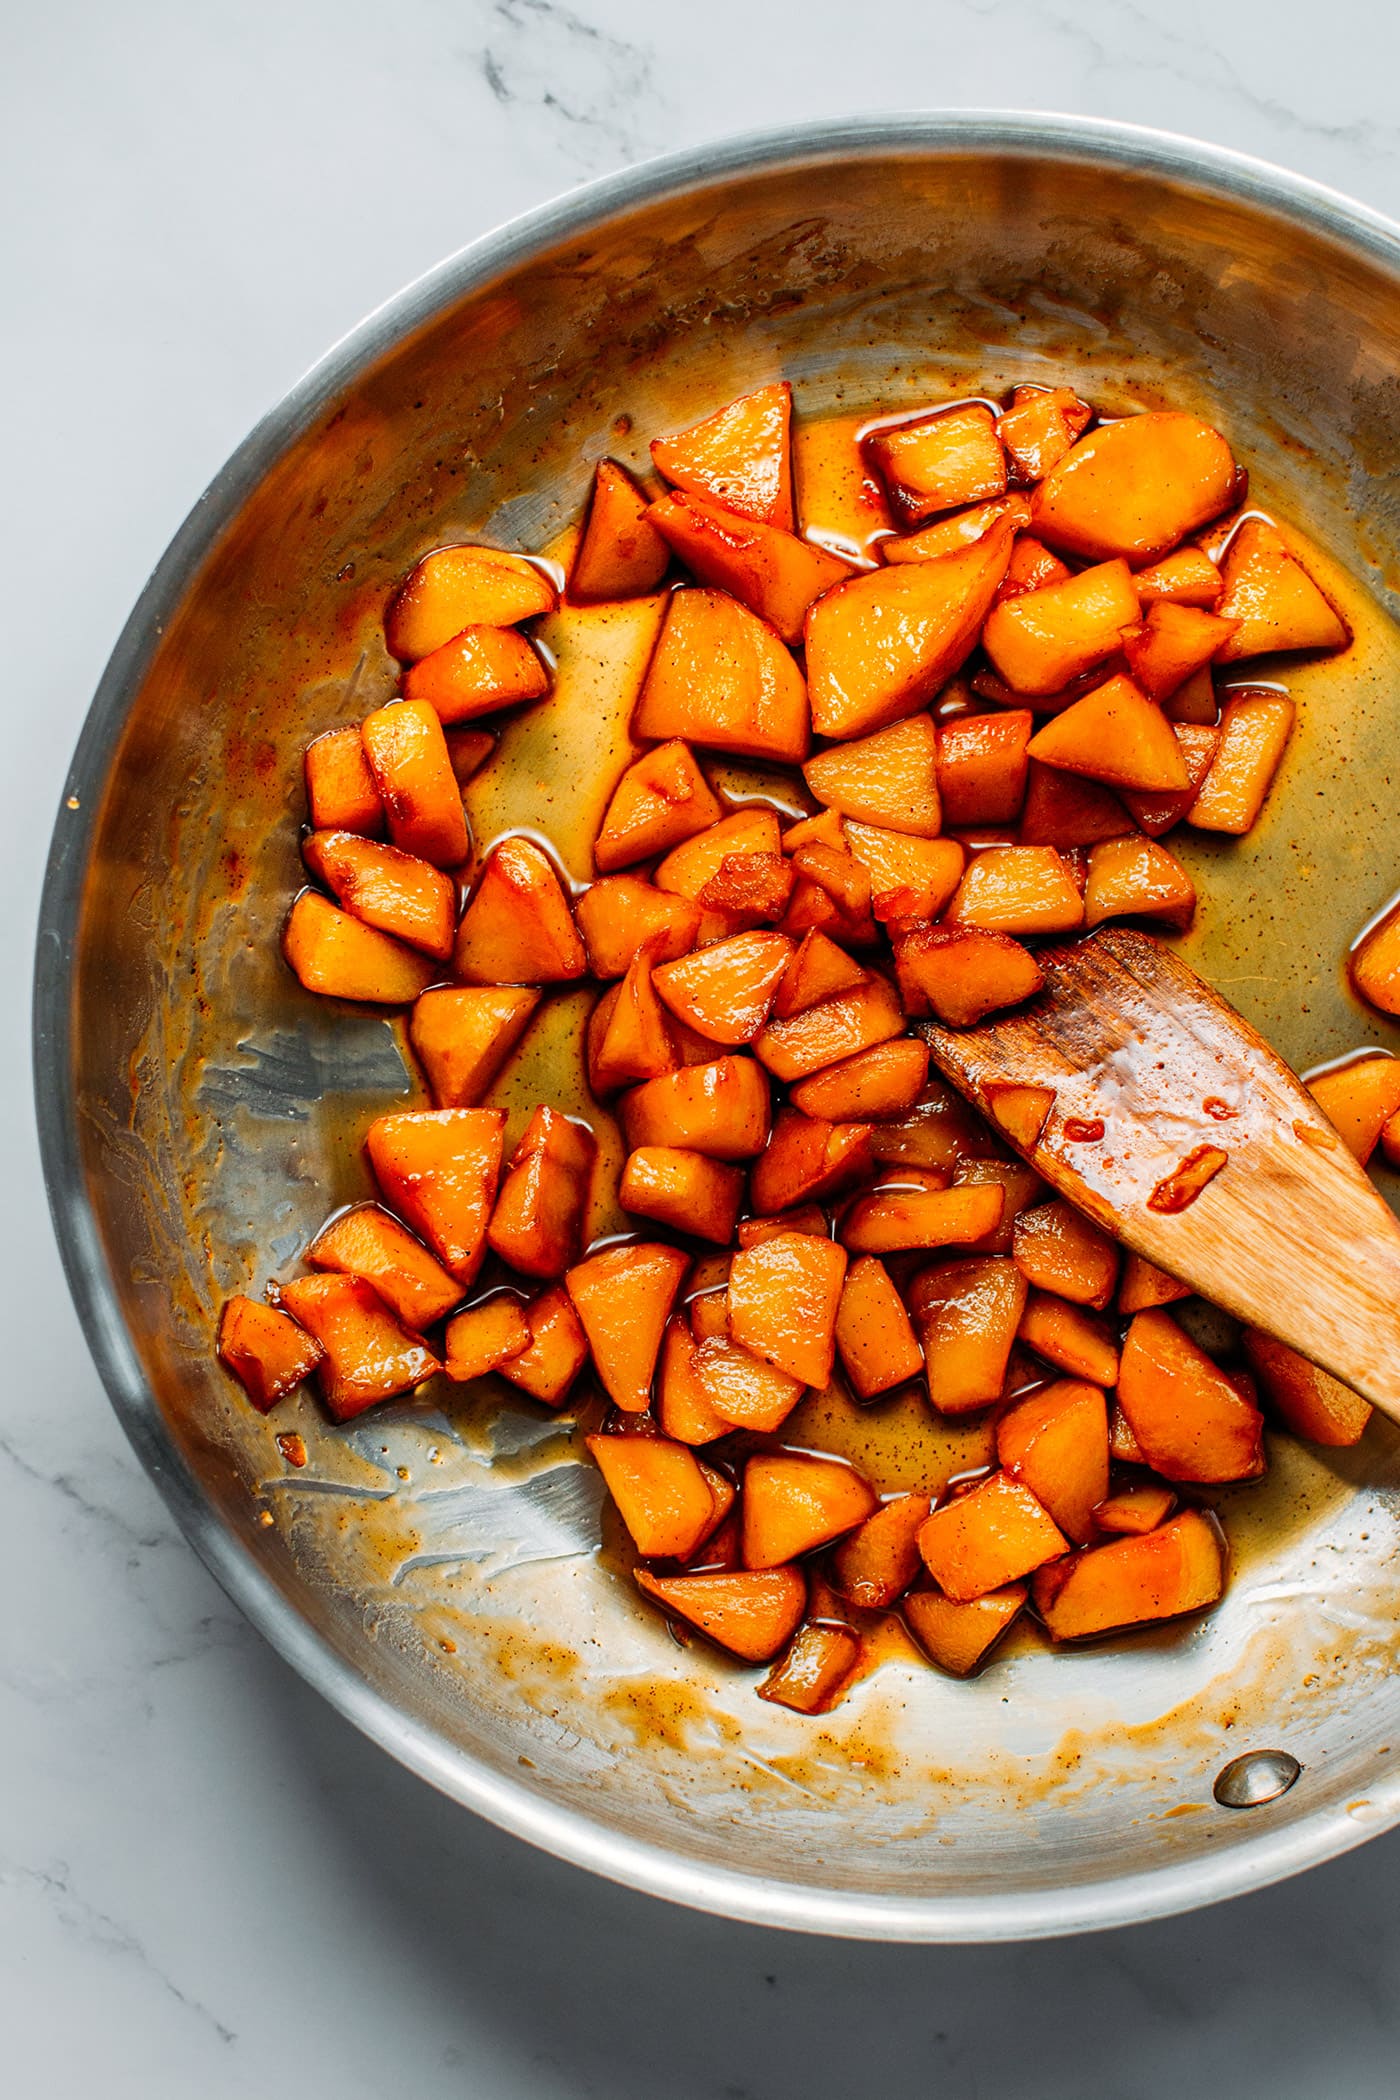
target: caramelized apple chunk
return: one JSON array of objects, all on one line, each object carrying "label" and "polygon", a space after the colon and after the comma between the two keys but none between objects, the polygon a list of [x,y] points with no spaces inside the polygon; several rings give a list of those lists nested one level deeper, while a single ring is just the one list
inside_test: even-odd
[{"label": "caramelized apple chunk", "polygon": [[253,1405],[263,1413],[312,1374],[324,1354],[321,1342],[297,1324],[290,1313],[240,1294],[228,1300],[222,1309],[217,1340],[217,1356],[239,1380]]},{"label": "caramelized apple chunk", "polygon": [[598,461],[588,515],[569,576],[569,596],[575,604],[594,604],[643,596],[659,587],[672,559],[668,545],[646,516],[650,499],[623,466],[609,459]]}]

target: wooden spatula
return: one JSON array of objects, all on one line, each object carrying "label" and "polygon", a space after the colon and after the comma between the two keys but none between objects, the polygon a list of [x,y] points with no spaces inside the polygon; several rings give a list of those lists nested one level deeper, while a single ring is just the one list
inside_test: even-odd
[{"label": "wooden spatula", "polygon": [[1171,952],[1146,935],[1116,927],[1038,954],[1046,989],[1028,1005],[963,1031],[920,1021],[935,1063],[1047,1182],[1130,1247],[1233,1315],[1296,1348],[1400,1421],[1400,1224],[1295,1075],[1229,1004]]}]

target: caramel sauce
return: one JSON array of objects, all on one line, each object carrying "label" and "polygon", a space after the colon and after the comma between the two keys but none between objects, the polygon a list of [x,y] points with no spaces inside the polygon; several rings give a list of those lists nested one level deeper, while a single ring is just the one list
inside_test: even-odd
[{"label": "caramel sauce", "polygon": [[1190,1153],[1170,1175],[1158,1182],[1147,1199],[1149,1208],[1162,1214],[1177,1214],[1188,1208],[1208,1184],[1228,1164],[1228,1154],[1218,1147],[1200,1146]]}]

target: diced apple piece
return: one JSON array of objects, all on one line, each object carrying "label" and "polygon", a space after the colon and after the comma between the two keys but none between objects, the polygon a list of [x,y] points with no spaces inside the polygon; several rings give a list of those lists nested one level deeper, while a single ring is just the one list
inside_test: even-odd
[{"label": "diced apple piece", "polygon": [[714,1412],[706,1397],[694,1367],[694,1354],[697,1345],[687,1321],[674,1315],[667,1323],[661,1351],[657,1411],[663,1434],[688,1446],[705,1445],[729,1434],[731,1425]]},{"label": "diced apple piece", "polygon": [[698,1339],[691,1363],[702,1394],[712,1411],[730,1427],[762,1434],[774,1433],[793,1410],[805,1389],[802,1382],[766,1363],[720,1333]]},{"label": "diced apple piece", "polygon": [[1196,905],[1196,890],[1187,870],[1165,846],[1150,838],[1130,837],[1096,843],[1090,851],[1084,902],[1084,924],[1090,929],[1111,918],[1127,916],[1150,917],[1182,930],[1190,924]]},{"label": "diced apple piece", "polygon": [[1146,1465],[1147,1459],[1117,1401],[1110,1409],[1109,1435],[1111,1459],[1116,1463]]},{"label": "diced apple piece", "polygon": [[1162,702],[1219,655],[1239,624],[1208,611],[1161,600],[1150,606],[1141,628],[1125,633],[1123,645],[1130,675],[1149,699]]},{"label": "diced apple piece", "polygon": [[883,1263],[871,1255],[854,1260],[846,1274],[835,1322],[835,1341],[845,1373],[857,1398],[868,1401],[919,1375],[923,1368],[923,1354],[903,1303]]},{"label": "diced apple piece", "polygon": [[947,925],[1012,935],[1047,934],[1073,929],[1082,923],[1084,905],[1071,871],[1057,850],[1051,847],[1017,845],[991,848],[973,856],[946,914]]},{"label": "diced apple piece", "polygon": [[681,739],[717,750],[798,763],[808,755],[810,732],[807,691],[800,671],[772,628],[725,591],[696,588],[672,592],[663,629],[638,702],[632,726],[638,740]]},{"label": "diced apple piece", "polygon": [[296,1279],[280,1288],[284,1308],[321,1346],[323,1354],[316,1371],[318,1387],[328,1412],[336,1423],[348,1422],[370,1407],[416,1387],[442,1368],[421,1338],[405,1328],[367,1281],[355,1276],[330,1273]]},{"label": "diced apple piece", "polygon": [[410,1004],[438,974],[434,962],[338,908],[315,891],[305,890],[294,900],[283,933],[283,953],[304,988],[324,996],[391,1005]]},{"label": "diced apple piece", "polygon": [[1356,1444],[1364,1433],[1372,1413],[1371,1405],[1356,1392],[1278,1340],[1256,1329],[1245,1329],[1242,1338],[1245,1354],[1269,1401],[1292,1433],[1318,1445],[1341,1447]]},{"label": "diced apple piece", "polygon": [[814,604],[806,623],[806,657],[813,728],[823,736],[846,739],[872,731],[919,711],[960,667],[975,643],[1009,561],[1013,534],[1004,520],[970,546],[937,559],[887,567],[837,585]]},{"label": "diced apple piece", "polygon": [[434,708],[422,700],[395,701],[370,713],[360,727],[366,757],[386,813],[390,839],[395,846],[438,867],[456,868],[469,857],[471,846],[461,795],[451,763],[442,727]]},{"label": "diced apple piece", "polygon": [[829,1382],[834,1358],[836,1317],[847,1265],[846,1249],[831,1240],[798,1232],[771,1237],[735,1253],[731,1266],[728,1296],[728,1330],[735,1343],[805,1384],[823,1388]]},{"label": "diced apple piece", "polygon": [[948,1674],[961,1678],[971,1676],[983,1663],[1023,1609],[1029,1592],[1023,1583],[1013,1583],[965,1601],[955,1600],[932,1588],[913,1591],[904,1599],[902,1610],[909,1631],[929,1659]]},{"label": "diced apple piece", "polygon": [[700,924],[700,911],[690,900],[666,892],[632,875],[616,875],[597,881],[579,897],[576,907],[577,923],[585,945],[588,969],[602,980],[623,976],[638,952],[646,948],[653,965],[676,959],[693,948]]},{"label": "diced apple piece", "polygon": [[955,891],[966,863],[961,843],[948,839],[924,839],[852,821],[843,826],[850,852],[869,869],[876,916],[889,916],[880,909],[881,896],[901,891],[917,900],[918,910],[905,916],[938,917]]},{"label": "diced apple piece", "polygon": [[[1188,772],[1188,787],[1180,792],[1157,795],[1125,792],[1123,799],[1134,821],[1149,837],[1160,837],[1189,814],[1198,792],[1212,766],[1219,744],[1219,732],[1216,726],[1177,721],[1172,726]],[[1069,780],[1074,776],[1060,775],[1060,779]]]},{"label": "diced apple piece", "polygon": [[308,1247],[305,1259],[314,1268],[360,1277],[369,1283],[405,1326],[420,1330],[433,1324],[461,1301],[462,1285],[392,1216],[375,1204],[356,1205],[330,1220]]},{"label": "diced apple piece", "polygon": [[878,930],[872,914],[868,910],[863,918],[853,920],[842,908],[831,888],[798,871],[794,865],[794,888],[779,928],[790,938],[799,942],[811,931],[822,931],[835,942],[849,946],[873,944],[878,938]]},{"label": "diced apple piece", "polygon": [[1055,549],[1099,562],[1121,556],[1141,566],[1157,561],[1189,534],[1221,514],[1238,496],[1241,478],[1228,445],[1220,433],[1194,415],[1178,412],[1147,412],[1105,424],[1080,439],[1035,490],[1032,529]]},{"label": "diced apple piece", "polygon": [[313,832],[303,843],[303,855],[310,872],[325,883],[337,900],[353,917],[440,961],[451,956],[456,923],[457,898],[454,883],[437,868],[393,846],[346,832]]},{"label": "diced apple piece", "polygon": [[915,1015],[931,1012],[951,1026],[972,1026],[989,1013],[1034,996],[1043,986],[1043,976],[1031,953],[1016,940],[1002,933],[957,925],[932,926],[920,921],[899,922],[894,930],[894,950],[901,994],[906,1011]]},{"label": "diced apple piece", "polygon": [[590,1435],[585,1441],[637,1550],[643,1557],[687,1560],[715,1525],[714,1498],[705,1473],[686,1445],[649,1434]]},{"label": "diced apple piece", "polygon": [[586,974],[587,960],[560,877],[545,853],[528,838],[513,835],[501,841],[490,854],[458,930],[455,959],[456,973],[468,983],[481,985],[536,984],[569,981]]},{"label": "diced apple piece", "polygon": [[1116,1382],[1120,1351],[1110,1322],[1045,1291],[1030,1291],[1018,1331],[1019,1340],[1038,1355],[1073,1378],[1086,1380],[1093,1385],[1110,1387]]},{"label": "diced apple piece", "polygon": [[325,732],[306,747],[304,766],[310,821],[313,829],[349,832],[364,836],[380,836],[384,829],[384,808],[366,757],[358,725]]},{"label": "diced apple piece", "polygon": [[1070,579],[1072,571],[1037,540],[1025,533],[1019,533],[1013,548],[1011,560],[997,595],[997,603]]},{"label": "diced apple piece", "polygon": [[1001,1151],[984,1121],[947,1085],[935,1079],[925,1091],[925,1097],[905,1118],[872,1126],[872,1148],[876,1159],[884,1163],[925,1169],[938,1168],[949,1181],[960,1158],[999,1155]]},{"label": "diced apple piece", "polygon": [[908,1587],[922,1566],[916,1536],[930,1512],[930,1497],[925,1493],[912,1493],[883,1504],[836,1546],[831,1558],[832,1577],[838,1591],[859,1607],[876,1610],[889,1608]]},{"label": "diced apple piece", "polygon": [[530,1347],[531,1331],[520,1302],[504,1292],[460,1312],[446,1324],[446,1374],[456,1382],[471,1382],[501,1368],[524,1353]]},{"label": "diced apple piece", "polygon": [[1176,1505],[1176,1496],[1170,1488],[1152,1481],[1143,1481],[1122,1489],[1106,1498],[1094,1512],[1094,1522],[1099,1531],[1113,1535],[1140,1536],[1154,1530],[1170,1516]]},{"label": "diced apple piece", "polygon": [[1275,692],[1244,692],[1229,700],[1223,710],[1215,756],[1186,817],[1192,828],[1242,835],[1252,827],[1267,795],[1292,730],[1296,712],[1292,699]]},{"label": "diced apple piece", "polygon": [[627,1413],[644,1413],[649,1405],[652,1380],[666,1325],[688,1264],[688,1257],[676,1248],[657,1243],[635,1243],[608,1248],[566,1272],[565,1285],[584,1330],[600,1380],[615,1405]]},{"label": "diced apple piece", "polygon": [[944,1246],[966,1246],[993,1230],[1001,1217],[1005,1193],[997,1186],[969,1186],[942,1190],[919,1188],[882,1190],[858,1199],[846,1213],[841,1223],[841,1236],[851,1253],[883,1254]]},{"label": "diced apple piece", "polygon": [[1400,1169],[1400,1109],[1388,1119],[1381,1131],[1380,1144],[1384,1158],[1391,1167]]},{"label": "diced apple piece", "polygon": [[743,1170],[691,1151],[670,1147],[645,1147],[628,1154],[618,1194],[624,1210],[649,1218],[674,1230],[725,1245],[732,1239],[744,1188]]},{"label": "diced apple piece", "polygon": [[1015,1262],[1030,1284],[1078,1304],[1102,1311],[1112,1300],[1119,1269],[1119,1252],[1113,1240],[1065,1200],[1058,1199],[1022,1213],[1017,1219],[1014,1252]]},{"label": "diced apple piece", "polygon": [[1352,949],[1349,965],[1352,984],[1357,993],[1379,1012],[1400,1016],[1400,907],[1386,913]]},{"label": "diced apple piece", "polygon": [[849,852],[815,843],[797,850],[791,857],[797,883],[781,929],[791,936],[831,925],[833,933],[853,945],[875,941],[877,934],[871,915],[872,885],[869,869]]},{"label": "diced apple piece", "polygon": [[933,559],[956,551],[982,538],[1003,518],[1019,534],[1029,521],[1030,505],[1026,496],[1014,493],[987,501],[938,520],[916,531],[883,540],[879,549],[886,562],[895,564]]},{"label": "diced apple piece", "polygon": [[772,1213],[825,1197],[869,1171],[871,1163],[871,1125],[866,1122],[835,1123],[787,1108],[780,1112],[768,1144],[752,1170],[751,1198],[760,1211]]},{"label": "diced apple piece", "polygon": [[727,1284],[729,1263],[733,1256],[727,1253],[708,1258],[717,1266],[714,1278],[707,1279],[703,1273],[704,1257],[697,1265],[688,1284],[688,1314],[692,1333],[697,1344],[713,1338],[728,1339],[728,1309]]},{"label": "diced apple piece", "polygon": [[1063,852],[1132,833],[1135,821],[1116,795],[1103,784],[1033,760],[1029,761],[1027,790],[1019,831],[1022,846],[1047,846]]},{"label": "diced apple piece", "polygon": [[1048,721],[1028,746],[1031,758],[1119,789],[1178,792],[1190,785],[1186,766],[1172,728],[1159,709],[1126,677],[1117,675]]},{"label": "diced apple piece", "polygon": [[626,470],[611,459],[598,461],[585,527],[571,567],[568,584],[569,599],[581,605],[625,600],[649,594],[660,585],[670,564],[670,548],[646,517],[650,499]]},{"label": "diced apple piece", "polygon": [[323,1356],[322,1344],[285,1312],[239,1293],[222,1307],[216,1347],[219,1358],[238,1379],[255,1408],[264,1413],[313,1373]]},{"label": "diced apple piece", "polygon": [[1224,1588],[1225,1554],[1223,1537],[1213,1516],[1187,1509],[1150,1532],[1091,1549],[1042,1571],[1032,1584],[1036,1608],[1054,1641],[1073,1640],[1198,1611],[1216,1602]]},{"label": "diced apple piece", "polygon": [[464,1285],[472,1281],[484,1255],[487,1227],[495,1199],[503,1149],[505,1111],[483,1108],[396,1112],[378,1118],[368,1129],[366,1147],[374,1174],[389,1203],[424,1238],[448,1270]]},{"label": "diced apple piece", "polygon": [[748,1057],[727,1057],[664,1075],[635,1088],[621,1102],[621,1118],[630,1151],[655,1145],[697,1151],[717,1160],[742,1161],[761,1153],[769,1133],[769,1086],[764,1072]]},{"label": "diced apple piece", "polygon": [[829,1222],[822,1208],[814,1203],[805,1203],[773,1214],[751,1216],[740,1221],[737,1228],[738,1245],[742,1248],[760,1244],[766,1240],[787,1233],[802,1233],[825,1239],[831,1237]]},{"label": "diced apple piece", "polygon": [[1171,697],[1163,703],[1163,713],[1176,725],[1191,724],[1215,727],[1220,713],[1213,673],[1209,667],[1205,667],[1183,683]]},{"label": "diced apple piece", "polygon": [[703,913],[717,913],[747,925],[774,924],[785,915],[797,877],[791,862],[781,853],[728,854],[714,875],[706,881],[696,900]]},{"label": "diced apple piece", "polygon": [[816,1714],[830,1710],[855,1670],[861,1657],[861,1641],[852,1627],[822,1622],[802,1625],[784,1656],[756,1689],[757,1697],[803,1714]]},{"label": "diced apple piece", "polygon": [[1141,603],[1146,606],[1162,602],[1211,610],[1215,608],[1224,591],[1224,579],[1219,568],[1200,547],[1184,546],[1149,568],[1140,570],[1133,576],[1134,587]]},{"label": "diced apple piece", "polygon": [[1307,1083],[1311,1094],[1351,1152],[1363,1166],[1369,1161],[1386,1123],[1400,1108],[1400,1059],[1375,1051],[1314,1075]]},{"label": "diced apple piece", "polygon": [[752,1044],[756,1058],[780,1081],[792,1082],[904,1033],[906,1017],[892,988],[883,978],[871,975],[861,985],[782,1020],[772,1019]]},{"label": "diced apple piece", "polygon": [[447,728],[444,733],[450,764],[459,789],[464,789],[480,770],[496,747],[497,737],[490,731],[459,728]]},{"label": "diced apple piece", "polygon": [[667,852],[720,820],[722,809],[687,744],[674,739],[644,753],[627,768],[615,788],[594,846],[595,865],[605,874]]},{"label": "diced apple piece", "polygon": [[954,1170],[952,1186],[956,1188],[979,1185],[1000,1188],[1003,1194],[1002,1212],[995,1226],[969,1245],[970,1252],[1001,1255],[1010,1254],[1013,1242],[1015,1220],[1021,1211],[1042,1200],[1046,1192],[1044,1183],[1034,1170],[1022,1162],[995,1158],[973,1158],[959,1161]]},{"label": "diced apple piece", "polygon": [[1338,650],[1349,644],[1350,630],[1273,524],[1254,517],[1242,523],[1229,545],[1223,561],[1224,593],[1217,606],[1219,616],[1239,623],[1215,659],[1223,665],[1263,653],[1297,650]]},{"label": "diced apple piece", "polygon": [[981,404],[968,404],[877,430],[866,441],[866,453],[884,481],[895,515],[905,523],[915,523],[936,513],[1000,496],[1007,486],[1006,462],[993,413]]},{"label": "diced apple piece", "polygon": [[782,850],[778,818],[772,810],[752,806],[737,812],[671,851],[657,868],[655,879],[659,889],[694,901],[728,858],[739,853],[777,854]]},{"label": "diced apple piece", "polygon": [[1118,1381],[1118,1401],[1149,1466],[1169,1480],[1216,1482],[1257,1477],[1265,1468],[1261,1415],[1236,1382],[1229,1379],[1167,1312],[1155,1308],[1133,1316],[1123,1348]]},{"label": "diced apple piece", "polygon": [[692,494],[709,497],[731,514],[791,532],[794,520],[790,443],[791,388],[785,380],[766,386],[736,400],[672,438],[653,440],[651,450],[654,464],[668,482]]},{"label": "diced apple piece", "polygon": [[880,1044],[838,1064],[827,1067],[792,1088],[791,1104],[805,1115],[839,1123],[902,1116],[916,1103],[927,1081],[929,1058],[927,1045],[911,1036]]},{"label": "diced apple piece", "polygon": [[817,929],[807,933],[791,957],[777,989],[772,1011],[780,1019],[787,1019],[840,993],[856,989],[864,983],[866,973],[837,944]]},{"label": "diced apple piece", "polygon": [[565,1286],[558,1284],[548,1288],[523,1308],[530,1338],[528,1347],[496,1366],[500,1375],[546,1405],[558,1407],[564,1403],[570,1389],[589,1356],[588,1342]]},{"label": "diced apple piece", "polygon": [[429,704],[444,725],[466,722],[513,704],[537,700],[549,690],[550,676],[544,662],[527,640],[508,627],[470,626],[410,667],[402,681],[403,698]]},{"label": "diced apple piece", "polygon": [[1026,1487],[1002,1471],[932,1513],[920,1529],[917,1542],[926,1567],[946,1597],[966,1603],[1011,1583],[1067,1551],[1067,1541],[1053,1520]]},{"label": "diced apple piece", "polygon": [[667,1613],[679,1617],[720,1646],[750,1662],[767,1661],[790,1639],[806,1608],[806,1580],[798,1569],[784,1567],[765,1571],[742,1571],[659,1577],[639,1568],[635,1573],[636,1584]]},{"label": "diced apple piece", "polygon": [[850,575],[848,563],[778,527],[739,517],[703,495],[682,493],[665,496],[650,506],[646,517],[702,584],[728,593],[790,644],[801,642],[806,612],[815,599]]},{"label": "diced apple piece", "polygon": [[416,662],[442,647],[469,626],[510,627],[555,609],[557,595],[544,574],[523,556],[484,546],[457,545],[440,548],[421,559],[392,599],[385,616],[385,638],[390,654],[405,662]]},{"label": "diced apple piece", "polygon": [[1020,815],[1028,779],[1026,749],[1032,734],[1034,718],[1028,709],[975,714],[940,724],[937,734],[937,779],[944,823],[956,826],[1012,822]]},{"label": "diced apple piece", "polygon": [[1036,1145],[1056,1099],[1055,1090],[1042,1086],[1001,1083],[988,1088],[987,1105],[990,1118],[1018,1149],[1031,1152]]},{"label": "diced apple piece", "polygon": [[1117,652],[1123,632],[1137,624],[1141,612],[1127,563],[1114,559],[1062,581],[1000,602],[988,615],[982,643],[996,671],[1016,693],[1054,695],[1079,676]]},{"label": "diced apple piece", "polygon": [[865,737],[832,746],[808,760],[803,770],[809,789],[819,802],[837,809],[842,816],[893,831],[932,839],[942,827],[937,779],[937,734],[931,718],[923,712]]},{"label": "diced apple piece", "polygon": [[1002,1397],[1008,1362],[1026,1300],[1027,1284],[1014,1262],[1004,1257],[980,1256],[944,1263],[919,1271],[909,1287],[909,1308],[924,1351],[932,1403],[943,1415],[959,1415],[986,1406]]},{"label": "diced apple piece", "polygon": [[854,562],[869,566],[893,524],[883,488],[865,460],[858,440],[863,418],[847,417],[819,417],[799,424],[791,435],[799,528],[804,537],[832,548]]},{"label": "diced apple piece", "polygon": [[826,1544],[864,1522],[878,1506],[874,1492],[860,1474],[842,1461],[804,1452],[779,1451],[754,1455],[746,1464],[743,1483],[743,1559],[749,1569],[765,1569],[782,1565]]},{"label": "diced apple piece", "polygon": [[416,1002],[409,1024],[410,1042],[423,1067],[436,1105],[441,1108],[474,1107],[489,1089],[523,1035],[538,1006],[541,994],[532,988],[503,986],[471,988],[439,987],[424,992]]},{"label": "diced apple piece", "polygon": [[997,1458],[1007,1473],[1027,1487],[1064,1534],[1080,1544],[1094,1533],[1094,1512],[1109,1492],[1108,1416],[1103,1391],[1094,1384],[1062,1379],[1015,1402],[997,1424]]},{"label": "diced apple piece", "polygon": [[535,1110],[512,1156],[495,1205],[487,1235],[490,1246],[509,1265],[522,1274],[543,1278],[559,1277],[578,1257],[597,1146],[592,1131],[545,1104]]},{"label": "diced apple piece", "polygon": [[1127,1252],[1124,1259],[1117,1303],[1118,1312],[1123,1316],[1175,1302],[1192,1294],[1189,1288],[1133,1252]]},{"label": "diced apple piece", "polygon": [[653,971],[655,989],[668,1008],[705,1040],[731,1046],[752,1041],[767,1021],[777,989],[793,955],[792,943],[779,933],[755,931],[738,934]]},{"label": "diced apple piece", "polygon": [[997,424],[999,437],[1019,481],[1032,484],[1044,478],[1068,452],[1089,421],[1091,412],[1069,389],[1058,388],[1041,391],[1017,387],[1011,409],[1003,413]]}]

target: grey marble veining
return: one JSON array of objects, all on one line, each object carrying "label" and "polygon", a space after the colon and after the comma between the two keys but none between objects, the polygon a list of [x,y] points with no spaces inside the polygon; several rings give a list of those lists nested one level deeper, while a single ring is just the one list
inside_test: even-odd
[{"label": "grey marble veining", "polygon": [[808,115],[938,104],[1066,109],[1162,125],[1268,156],[1400,212],[1397,18],[1347,0],[1320,11],[1293,0],[893,1],[864,12],[827,0],[651,0],[245,1],[238,7],[11,0],[1,64],[6,502],[0,510],[0,580],[12,643],[3,714],[7,759],[3,1155],[9,1170],[0,1227],[6,1377],[0,1389],[0,1499],[10,1580],[0,1639],[0,2089],[17,2100],[219,2100],[295,2093],[543,2100],[758,2100],[935,2093],[954,2100],[1166,2100],[1197,2079],[1238,2100],[1382,2100],[1400,2084],[1400,1836],[1222,1910],[1101,1938],[1001,1950],[880,1949],[779,1937],[669,1910],[542,1859],[456,1810],[392,1765],[312,1697],[248,1629],[194,1561],[116,1430],[87,1359],[46,1229],[29,1106],[26,984],[41,861],[69,750],[107,651],[148,570],[199,489],[262,409],[358,315],[471,236],[592,174],[706,136]]}]

